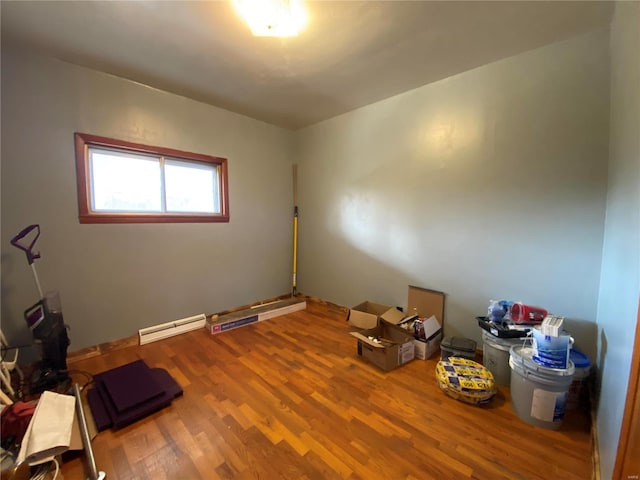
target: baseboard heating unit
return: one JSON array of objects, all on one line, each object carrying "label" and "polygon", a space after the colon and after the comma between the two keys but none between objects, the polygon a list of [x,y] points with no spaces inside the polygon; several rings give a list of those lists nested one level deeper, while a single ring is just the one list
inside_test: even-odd
[{"label": "baseboard heating unit", "polygon": [[292,298],[262,305],[218,316],[214,315],[206,320],[205,328],[212,334],[217,334],[226,331],[297,311],[306,309],[306,301],[298,298]]},{"label": "baseboard heating unit", "polygon": [[201,328],[206,325],[206,317],[203,313],[198,315],[145,328],[139,330],[139,344],[142,345],[194,330]]}]

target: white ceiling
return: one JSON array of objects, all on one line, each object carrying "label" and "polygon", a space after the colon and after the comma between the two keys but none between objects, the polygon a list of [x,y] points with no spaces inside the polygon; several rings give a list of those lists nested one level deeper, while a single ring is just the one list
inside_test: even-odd
[{"label": "white ceiling", "polygon": [[240,21],[229,1],[1,1],[2,42],[26,44],[65,60],[198,100],[277,125],[294,129],[306,126],[391,96],[503,58],[608,25],[614,6],[613,2],[505,1],[492,2],[476,1],[307,1],[310,24],[300,36],[286,39],[254,37]]}]

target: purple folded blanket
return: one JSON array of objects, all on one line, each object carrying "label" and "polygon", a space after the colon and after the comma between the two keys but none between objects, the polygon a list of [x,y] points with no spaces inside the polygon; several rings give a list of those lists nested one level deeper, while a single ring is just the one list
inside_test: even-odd
[{"label": "purple folded blanket", "polygon": [[87,397],[98,432],[110,427],[116,429],[121,428],[169,405],[173,399],[181,395],[184,391],[165,369],[157,368],[149,368],[143,360],[136,361],[93,376],[96,386],[88,392]]}]

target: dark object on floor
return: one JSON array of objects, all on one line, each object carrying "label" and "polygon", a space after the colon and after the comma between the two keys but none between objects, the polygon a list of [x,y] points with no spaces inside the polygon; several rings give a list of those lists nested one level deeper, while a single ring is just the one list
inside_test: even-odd
[{"label": "dark object on floor", "polygon": [[474,360],[476,355],[476,343],[474,340],[460,337],[445,337],[441,343],[441,359],[446,360],[451,357],[460,357],[472,360]]},{"label": "dark object on floor", "polygon": [[183,390],[165,369],[157,368],[149,368],[143,360],[138,360],[94,376],[95,387],[87,393],[88,400],[98,432],[111,427],[119,429],[171,404],[172,400],[183,394]]},{"label": "dark object on floor", "polygon": [[35,404],[19,401],[7,406],[2,410],[0,427],[2,448],[9,450],[15,445],[20,445],[33,415],[35,410]]}]

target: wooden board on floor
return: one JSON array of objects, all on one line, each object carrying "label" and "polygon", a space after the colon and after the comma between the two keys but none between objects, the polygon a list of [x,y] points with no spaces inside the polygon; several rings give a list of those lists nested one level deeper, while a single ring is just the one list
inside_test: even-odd
[{"label": "wooden board on floor", "polygon": [[254,323],[301,310],[306,309],[306,304],[305,300],[296,297],[277,301],[221,315],[215,315],[208,317],[205,327],[211,334],[217,334]]}]

